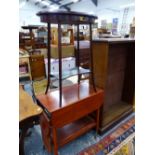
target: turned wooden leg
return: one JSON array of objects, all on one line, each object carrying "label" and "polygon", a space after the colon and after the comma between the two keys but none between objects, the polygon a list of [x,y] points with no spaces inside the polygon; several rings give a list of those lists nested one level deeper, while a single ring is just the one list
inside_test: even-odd
[{"label": "turned wooden leg", "polygon": [[55,127],[52,128],[53,137],[54,151],[54,155],[58,155],[58,151],[57,138],[57,132]]}]

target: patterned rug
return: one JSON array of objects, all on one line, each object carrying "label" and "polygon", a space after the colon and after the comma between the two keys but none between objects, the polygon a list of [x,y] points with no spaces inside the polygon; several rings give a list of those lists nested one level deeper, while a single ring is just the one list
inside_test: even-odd
[{"label": "patterned rug", "polygon": [[134,149],[135,125],[135,121],[133,116],[132,118],[123,124],[119,127],[113,132],[108,135],[95,144],[85,149],[79,153],[77,154],[80,155],[134,155]]}]

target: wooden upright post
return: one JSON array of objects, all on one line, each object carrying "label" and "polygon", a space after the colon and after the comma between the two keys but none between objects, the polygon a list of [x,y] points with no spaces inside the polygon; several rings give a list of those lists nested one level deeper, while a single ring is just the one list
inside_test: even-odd
[{"label": "wooden upright post", "polygon": [[60,92],[59,96],[60,94],[59,99],[59,105],[61,108],[62,104],[62,59],[61,61],[62,57],[61,40],[61,25],[62,24],[58,23],[58,49],[59,63],[59,90]]},{"label": "wooden upright post", "polygon": [[91,74],[91,78],[94,90],[96,93],[96,89],[94,79],[94,71],[93,66],[94,68],[93,63],[93,58],[92,45],[92,25],[90,22],[89,26],[90,34],[90,60]]},{"label": "wooden upright post", "polygon": [[45,93],[46,95],[50,86],[50,73],[51,69],[50,65],[51,51],[51,47],[50,43],[51,39],[51,30],[50,23],[47,23],[48,31],[48,46],[47,50],[48,62],[48,77],[46,78],[48,78],[46,91]]}]

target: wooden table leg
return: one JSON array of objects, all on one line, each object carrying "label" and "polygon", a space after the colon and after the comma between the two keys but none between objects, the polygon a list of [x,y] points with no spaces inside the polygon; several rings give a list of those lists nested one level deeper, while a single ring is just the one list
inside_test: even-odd
[{"label": "wooden table leg", "polygon": [[54,155],[58,155],[58,150],[57,139],[57,135],[56,128],[54,126],[52,129],[53,137],[54,151]]},{"label": "wooden table leg", "polygon": [[24,150],[24,140],[27,135],[27,132],[29,128],[31,128],[35,125],[39,124],[39,117],[41,116],[38,115],[36,116],[30,117],[30,118],[25,120],[21,122],[20,123],[19,125],[21,132],[19,140],[19,155],[25,155]]}]

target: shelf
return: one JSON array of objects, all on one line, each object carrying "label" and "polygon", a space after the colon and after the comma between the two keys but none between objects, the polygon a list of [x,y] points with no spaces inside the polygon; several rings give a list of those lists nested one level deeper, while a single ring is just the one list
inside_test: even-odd
[{"label": "shelf", "polygon": [[20,84],[24,84],[31,83],[31,79],[30,76],[26,76],[24,77],[25,76],[19,78],[19,82]]},{"label": "shelf", "polygon": [[[72,69],[65,71],[67,70],[63,71],[62,72],[62,80],[63,80],[72,76],[78,75],[78,67]],[[81,67],[79,67],[79,72],[80,76],[82,74],[89,74],[91,71],[89,69],[85,69]],[[59,72],[54,72],[49,76],[54,77],[55,77],[55,80],[58,80],[59,78]],[[54,78],[53,79],[54,81]]]},{"label": "shelf", "polygon": [[24,40],[31,40],[31,38],[29,37],[25,37],[20,39]]},{"label": "shelf", "polygon": [[30,85],[31,84],[31,80],[26,80],[28,81],[19,81],[19,84],[22,85],[29,84]]},{"label": "shelf", "polygon": [[90,117],[85,117],[83,118],[78,120],[74,122],[64,126],[65,127],[60,128],[59,127],[57,131],[58,135],[57,133],[58,137],[58,145],[61,146],[62,146],[67,143],[81,135],[85,133],[91,129],[96,126],[96,124],[95,120]]},{"label": "shelf", "polygon": [[22,77],[26,77],[31,75],[28,73],[20,73],[19,77],[21,78]]},{"label": "shelf", "polygon": [[117,103],[112,105],[105,111],[104,110],[103,120],[103,124],[104,128],[101,130],[103,130],[109,127],[115,122],[120,119],[127,114],[133,111],[133,105],[126,102],[121,101]]},{"label": "shelf", "polygon": [[27,54],[22,54],[24,55],[21,55],[20,54],[19,59],[28,58],[29,58],[29,55]]}]

